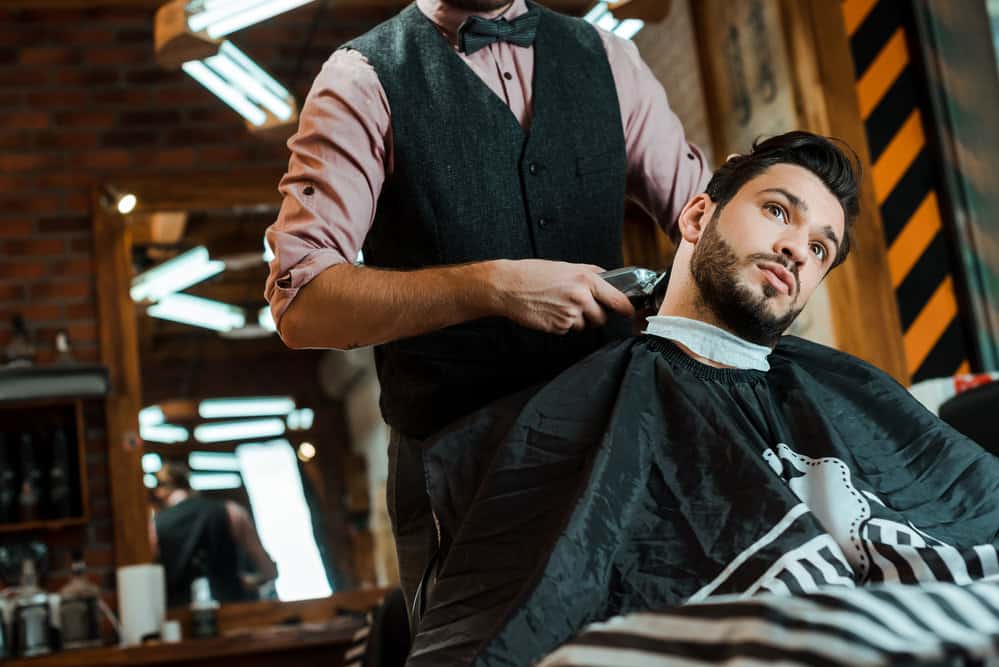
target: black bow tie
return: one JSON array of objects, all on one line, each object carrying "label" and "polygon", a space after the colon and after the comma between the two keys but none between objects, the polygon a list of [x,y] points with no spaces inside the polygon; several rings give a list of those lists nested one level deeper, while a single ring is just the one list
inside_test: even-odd
[{"label": "black bow tie", "polygon": [[461,51],[468,56],[482,48],[499,41],[505,41],[519,46],[526,47],[530,46],[535,38],[540,17],[540,13],[536,11],[531,11],[511,21],[504,19],[486,19],[476,16],[471,16],[464,21],[458,30],[458,44]]}]

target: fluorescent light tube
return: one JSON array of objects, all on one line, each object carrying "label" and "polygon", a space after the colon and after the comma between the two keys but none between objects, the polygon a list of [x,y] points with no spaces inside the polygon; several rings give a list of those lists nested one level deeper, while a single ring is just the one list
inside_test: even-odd
[{"label": "fluorescent light tube", "polygon": [[644,22],[637,19],[618,20],[609,9],[606,1],[599,2],[583,17],[585,21],[614,34],[619,37],[630,40],[644,28]]},{"label": "fluorescent light tube", "polygon": [[311,429],[314,421],[314,411],[309,408],[302,408],[289,413],[287,419],[288,428],[292,430],[306,430]]},{"label": "fluorescent light tube", "polygon": [[161,408],[157,405],[153,405],[140,410],[139,415],[139,424],[148,426],[161,424],[166,420]]},{"label": "fluorescent light tube", "polygon": [[220,452],[210,452],[196,451],[190,453],[188,457],[188,465],[190,469],[200,471],[231,472],[240,472],[239,461],[234,453]]},{"label": "fluorescent light tube", "polygon": [[270,332],[276,332],[277,328],[275,323],[269,306],[265,306],[258,312],[258,325]]},{"label": "fluorescent light tube", "polygon": [[223,490],[238,488],[242,486],[242,479],[239,473],[192,473],[190,477],[190,485],[192,490],[197,491]]},{"label": "fluorescent light tube", "polygon": [[583,20],[589,23],[595,23],[604,13],[608,11],[608,4],[604,1],[600,1],[595,4],[593,8],[583,17]]},{"label": "fluorescent light tube", "polygon": [[182,294],[171,294],[147,309],[147,314],[153,317],[206,328],[222,332],[230,331],[244,326],[246,322],[245,314],[241,308],[220,302]]},{"label": "fluorescent light tube", "polygon": [[217,74],[253,102],[263,106],[273,115],[282,121],[288,121],[293,115],[292,107],[284,100],[291,96],[288,92],[233,45],[227,41],[221,44],[219,54],[205,59],[202,62],[212,69]]},{"label": "fluorescent light tube", "polygon": [[259,127],[267,124],[269,114],[281,122],[291,121],[295,115],[294,99],[290,92],[229,41],[224,41],[219,46],[217,54],[198,61],[189,61],[181,65],[183,69],[240,114],[253,125]]},{"label": "fluorescent light tube", "polygon": [[180,442],[185,442],[190,438],[186,428],[170,424],[144,425],[140,425],[140,435],[143,440],[165,444],[172,444]]},{"label": "fluorescent light tube", "polygon": [[144,473],[155,473],[162,469],[162,460],[159,454],[155,453],[145,453],[142,457],[141,462],[142,468]]},{"label": "fluorescent light tube", "polygon": [[220,77],[200,61],[190,61],[182,64],[182,69],[232,108],[254,126],[263,126],[266,121],[266,114],[256,106],[242,93]]},{"label": "fluorescent light tube", "polygon": [[263,21],[277,15],[312,2],[314,0],[240,0],[225,2],[203,2],[203,10],[188,17],[188,27],[194,32],[206,31],[210,38],[215,39]]},{"label": "fluorescent light tube", "polygon": [[130,297],[136,302],[147,300],[157,301],[166,296],[183,290],[223,271],[225,267],[224,262],[210,260],[207,248],[199,246],[167,261],[135,277],[130,290]]},{"label": "fluorescent light tube", "polygon": [[277,418],[250,420],[205,424],[201,424],[195,428],[194,435],[196,440],[203,443],[207,443],[272,437],[283,435],[285,431],[285,423],[283,419]]},{"label": "fluorescent light tube", "polygon": [[199,415],[205,419],[260,416],[281,415],[286,415],[295,410],[295,401],[289,397],[246,397],[241,398],[206,399],[199,403]]},{"label": "fluorescent light tube", "polygon": [[644,21],[637,19],[626,19],[621,21],[619,25],[613,30],[614,34],[622,38],[630,40],[639,32],[644,28]]}]

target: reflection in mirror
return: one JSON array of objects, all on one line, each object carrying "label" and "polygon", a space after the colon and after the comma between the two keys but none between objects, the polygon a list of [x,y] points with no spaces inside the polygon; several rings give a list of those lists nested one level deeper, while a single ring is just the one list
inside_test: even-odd
[{"label": "reflection in mirror", "polygon": [[138,419],[144,444],[143,471],[150,502],[149,541],[167,573],[169,605],[188,604],[194,579],[208,577],[213,597],[220,602],[253,599],[302,600],[353,588],[394,583],[397,574],[384,500],[386,428],[378,413],[378,392],[370,351],[292,351],[285,347],[276,334],[263,294],[269,253],[262,239],[276,212],[269,209],[155,213],[132,225],[132,294],[137,318],[143,407]]}]

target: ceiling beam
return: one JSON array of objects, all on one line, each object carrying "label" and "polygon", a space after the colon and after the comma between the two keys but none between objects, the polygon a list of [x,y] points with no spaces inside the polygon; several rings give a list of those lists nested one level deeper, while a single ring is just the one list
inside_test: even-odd
[{"label": "ceiling beam", "polygon": [[[89,9],[103,6],[112,7],[133,7],[139,9],[154,9],[164,4],[165,0],[0,0],[0,9],[60,10]],[[409,4],[408,0],[336,0],[333,4],[334,11],[341,12],[360,9],[364,10],[402,8]],[[583,13],[593,4],[593,0],[546,0],[543,4],[558,11],[578,15]]]}]

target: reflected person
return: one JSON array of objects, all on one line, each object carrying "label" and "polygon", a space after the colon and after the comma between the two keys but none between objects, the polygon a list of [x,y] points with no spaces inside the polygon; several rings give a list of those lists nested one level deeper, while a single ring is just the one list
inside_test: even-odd
[{"label": "reflected person", "polygon": [[[257,599],[259,587],[277,578],[277,566],[264,549],[247,510],[235,502],[214,500],[192,490],[190,484],[190,470],[182,463],[166,462],[157,474],[158,485],[153,492],[157,509],[150,522],[149,533],[154,558],[163,564],[165,570],[168,606],[184,605],[190,601],[190,585],[199,576],[208,576],[214,597],[221,602],[228,602]],[[255,573],[240,572],[240,553],[248,559]]]}]

